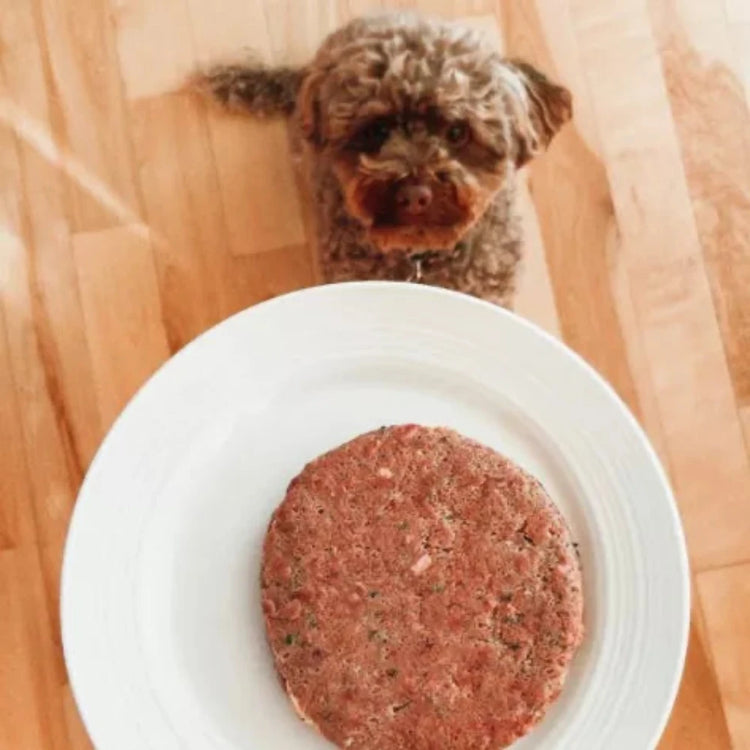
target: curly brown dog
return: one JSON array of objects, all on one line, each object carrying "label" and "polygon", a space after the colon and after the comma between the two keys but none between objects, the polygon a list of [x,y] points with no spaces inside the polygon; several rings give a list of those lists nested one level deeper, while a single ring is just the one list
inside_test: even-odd
[{"label": "curly brown dog", "polygon": [[300,68],[269,68],[259,65],[219,66],[199,78],[202,86],[227,105],[243,108],[256,115],[290,115],[310,148],[322,274],[327,282],[363,279],[411,280],[452,288],[505,305],[511,304],[521,244],[520,229],[513,207],[517,169],[546,146],[571,115],[571,95],[526,63],[505,59],[472,30],[450,23],[399,14],[355,20],[327,37],[310,64]]}]

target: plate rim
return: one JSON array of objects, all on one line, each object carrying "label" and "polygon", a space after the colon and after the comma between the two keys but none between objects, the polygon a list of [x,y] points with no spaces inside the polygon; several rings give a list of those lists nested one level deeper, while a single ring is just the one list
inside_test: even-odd
[{"label": "plate rim", "polygon": [[353,294],[360,290],[377,290],[386,294],[390,291],[411,295],[458,298],[462,304],[482,307],[522,328],[561,354],[571,359],[601,386],[644,450],[655,473],[667,504],[678,559],[674,560],[680,573],[680,631],[675,635],[678,645],[679,659],[675,664],[659,725],[655,727],[649,748],[654,748],[663,734],[672,712],[685,669],[691,620],[691,574],[686,540],[678,505],[667,472],[645,430],[610,382],[576,351],[534,322],[516,313],[483,300],[443,288],[404,282],[374,281],[360,281],[313,286],[289,292],[247,307],[218,322],[202,332],[165,361],[139,386],[112,423],[100,443],[87,469],[79,489],[66,532],[59,586],[60,597],[59,608],[62,648],[72,696],[87,731],[93,742],[91,718],[82,698],[73,663],[70,629],[71,617],[66,615],[74,583],[70,572],[72,556],[82,518],[94,496],[87,490],[95,468],[103,461],[109,445],[120,424],[155,380],[165,377],[164,373],[197,349],[220,328],[239,318],[244,317],[301,299],[340,293]]}]

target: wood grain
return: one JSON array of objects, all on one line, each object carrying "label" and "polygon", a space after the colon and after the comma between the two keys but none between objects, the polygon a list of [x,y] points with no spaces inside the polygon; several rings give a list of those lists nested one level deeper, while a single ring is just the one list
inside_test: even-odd
[{"label": "wood grain", "polygon": [[660,750],[750,749],[750,279],[750,5],[744,0],[411,0],[217,0],[211,4],[196,0],[13,0],[0,12],[0,654],[0,749],[91,750],[64,673],[58,620],[60,567],[65,533],[81,480],[106,429],[136,388],[170,355],[223,317],[259,301],[315,282],[314,241],[309,205],[283,122],[256,123],[220,112],[184,91],[184,81],[198,66],[255,55],[271,62],[302,63],[314,52],[322,37],[354,14],[398,6],[461,19],[488,32],[505,51],[528,58],[572,88],[576,119],[523,177],[520,205],[526,229],[525,269],[517,309],[571,345],[609,379],[643,423],[670,473],[686,528],[694,576],[693,622],[684,680]]},{"label": "wood grain", "polygon": [[3,647],[3,665],[0,674],[0,699],[4,708],[0,717],[0,747],[34,750],[61,750],[68,747],[67,734],[61,709],[62,694],[53,651],[58,648],[50,632],[40,568],[35,546],[30,545],[0,552],[0,641]]},{"label": "wood grain", "polygon": [[23,448],[23,437],[14,380],[12,376],[8,337],[6,329],[4,312],[0,308],[0,443],[3,447],[2,473],[0,471],[0,496],[3,500],[0,504],[0,550],[10,550],[34,543],[36,532],[28,501],[29,487],[25,452]]},{"label": "wood grain", "polygon": [[108,428],[136,390],[169,355],[152,252],[150,234],[144,225],[136,224],[73,235],[73,247],[85,322],[87,329],[99,410],[103,428]]},{"label": "wood grain", "polygon": [[[640,324],[640,333],[647,356],[651,382],[656,393],[669,465],[682,510],[692,559],[697,568],[720,566],[746,556],[750,525],[746,487],[750,481],[750,466],[741,430],[721,333],[718,326],[694,214],[689,195],[667,91],[658,56],[642,54],[656,43],[647,9],[639,3],[628,3],[609,13],[607,2],[574,2],[574,15],[584,64],[591,72],[586,79],[594,101],[620,235],[617,253],[624,267]],[[723,449],[718,455],[714,448],[717,435],[722,435]],[[623,40],[617,47],[605,41],[613,37]],[[715,499],[709,506],[704,501],[709,494]]]},{"label": "wood grain", "polygon": [[82,180],[68,179],[66,186],[70,192],[71,222],[76,231],[92,230],[117,225],[123,218],[112,211],[108,201],[102,200],[100,190],[108,192],[124,212],[138,213],[138,205],[124,118],[120,76],[117,69],[108,64],[113,55],[114,42],[108,6],[102,2],[93,2],[87,5],[87,13],[75,5],[42,0],[37,7],[40,41],[46,53],[49,79],[48,86],[55,94],[50,100],[50,107],[59,128],[59,147],[69,154],[78,174],[89,178]]},{"label": "wood grain", "polygon": [[[614,210],[603,163],[584,141],[578,129],[579,114],[574,123],[564,130],[543,159],[530,165],[530,190],[538,216],[564,339],[605,375],[635,412],[639,413],[638,399],[627,360],[627,353],[609,284],[610,235],[614,228]],[[546,43],[538,12],[522,0],[502,3],[502,25],[507,42],[506,47],[508,54],[528,59],[558,77],[558,72]]]},{"label": "wood grain", "polygon": [[728,750],[732,747],[721,701],[721,695],[713,675],[711,658],[705,651],[705,643],[694,623],[691,630],[684,677],[672,716],[659,746],[660,750],[682,750],[686,748],[693,750]]},{"label": "wood grain", "polygon": [[[750,115],[744,93],[740,62],[735,54],[727,18],[720,4],[702,4],[691,13],[689,4],[682,8],[680,0],[651,0],[650,9],[675,123],[698,234],[702,247],[735,394],[740,403],[750,402],[750,309],[750,196],[747,176],[750,172]],[[707,108],[714,114],[708,127],[703,113]]]},{"label": "wood grain", "polygon": [[735,750],[748,750],[750,746],[750,664],[746,658],[737,658],[746,651],[750,638],[750,619],[746,616],[750,603],[750,563],[707,572],[698,575],[698,587],[704,604],[708,639],[715,663],[721,693],[730,733]]},{"label": "wood grain", "polygon": [[[255,122],[243,117],[228,117],[209,108],[209,126],[228,235],[230,253],[237,256],[304,244],[305,236],[300,201],[296,186],[286,127],[284,121]],[[225,50],[252,47],[263,58],[271,58],[263,8],[255,4],[231,5],[232,12],[217,14],[211,5],[193,0],[190,4],[193,37],[196,45],[196,62],[198,66],[206,66],[222,58]],[[274,186],[273,190],[265,189],[269,184]]]}]

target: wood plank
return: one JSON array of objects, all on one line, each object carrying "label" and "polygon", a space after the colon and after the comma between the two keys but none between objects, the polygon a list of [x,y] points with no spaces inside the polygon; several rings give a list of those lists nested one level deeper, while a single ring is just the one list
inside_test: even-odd
[{"label": "wood plank", "polygon": [[[642,5],[613,6],[599,0],[573,0],[571,6],[594,103],[621,241],[618,255],[626,270],[658,405],[672,477],[676,488],[694,565],[701,569],[718,566],[744,558],[750,528],[750,504],[745,489],[750,481],[750,470],[735,407],[734,396],[714,310],[672,120],[666,88],[656,55],[649,16]],[[722,451],[715,451],[716,435],[722,435]]]},{"label": "wood plank", "polygon": [[[248,255],[304,244],[306,239],[300,197],[297,190],[286,124],[282,119],[258,121],[242,114],[231,115],[216,107],[208,107],[208,114],[212,148],[216,164],[230,251],[234,255]],[[249,48],[252,55],[267,61],[271,56],[270,45],[263,9],[257,2],[232,6],[219,15],[213,7],[199,0],[188,0],[190,23],[195,40],[197,67],[203,68],[217,61],[228,62],[247,57]]]},{"label": "wood plank", "polygon": [[56,93],[50,100],[50,108],[58,128],[67,165],[67,185],[71,192],[71,224],[77,232],[115,225],[124,219],[137,222],[139,210],[122,102],[122,90],[111,23],[110,6],[106,0],[89,0],[84,13],[80,6],[51,0],[38,0],[39,24],[46,64],[47,86]]},{"label": "wood plank", "polygon": [[517,313],[534,322],[556,337],[562,338],[561,325],[552,286],[539,219],[535,206],[528,187],[527,176],[525,173],[519,181],[519,189],[517,199],[519,212],[523,228],[523,252],[519,283],[513,307]]},{"label": "wood plank", "polygon": [[386,0],[345,0],[345,5],[346,11],[342,16],[346,18],[352,18],[364,15],[378,13],[386,10],[386,6],[390,7],[392,3],[386,3]]},{"label": "wood plank", "polygon": [[741,403],[750,403],[750,295],[750,186],[746,177],[750,172],[750,117],[725,12],[720,3],[703,3],[692,0],[650,0],[649,5],[661,58],[699,237],[702,247],[736,396]]},{"label": "wood plank", "polygon": [[[0,73],[0,101],[14,103],[14,108],[0,107],[0,117],[6,126],[0,129],[0,170],[4,177],[0,185],[0,222],[15,241],[5,261],[3,280],[10,302],[26,312],[28,325],[33,327],[47,388],[65,436],[66,453],[73,475],[80,479],[101,438],[95,404],[88,398],[86,385],[91,382],[91,374],[68,238],[70,205],[58,167],[60,150],[49,112],[41,54],[37,40],[33,9],[27,0],[20,0],[0,14],[0,47],[3,51]],[[15,325],[17,315],[13,314],[7,322]]]},{"label": "wood plank", "polygon": [[161,0],[157,3],[148,3],[143,0],[120,0],[112,5],[112,18],[119,63],[126,99],[132,101],[151,98],[169,92],[179,90],[184,84],[187,75],[195,69],[195,50],[187,22],[185,0]]},{"label": "wood plank", "polygon": [[[576,121],[561,130],[547,153],[534,160],[530,166],[530,190],[538,214],[564,340],[604,375],[637,415],[640,411],[639,399],[628,362],[628,355],[610,284],[615,223],[611,194],[603,161],[590,148],[578,130]],[[521,57],[537,65],[553,77],[558,77],[539,17],[532,5],[521,0],[502,3],[502,22],[508,55]],[[586,90],[573,91],[574,100],[585,99]]]},{"label": "wood plank", "polygon": [[[265,13],[270,52],[274,61],[289,64],[304,64],[312,58],[326,35],[348,20],[347,7],[336,0],[317,0],[313,3],[300,3],[295,0],[264,0],[263,5]],[[366,8],[358,7],[358,12],[365,12]]]},{"label": "wood plank", "polygon": [[[0,446],[2,446],[2,470],[0,470],[0,551],[35,542],[36,535],[28,500],[31,489],[29,482],[23,436],[14,380],[12,376],[10,355],[4,310],[0,304]],[[5,256],[6,243],[13,242],[13,238],[0,236],[0,258]]]},{"label": "wood plank", "polygon": [[683,679],[669,723],[659,744],[659,750],[733,750],[721,702],[721,698],[705,642],[702,638],[697,627],[694,623],[690,631],[690,636]]},{"label": "wood plank", "polygon": [[240,62],[249,59],[262,61],[266,63],[285,63],[285,59],[276,59],[271,48],[267,25],[267,12],[266,3],[255,0],[239,3],[225,3],[220,13],[211,12],[211,7],[199,0],[185,0],[186,16],[194,40],[195,50],[195,63],[201,68],[217,63]]},{"label": "wood plank", "polygon": [[219,189],[209,135],[199,102],[189,95],[176,94],[138,101],[131,109],[134,149],[139,165],[139,178],[144,199],[145,214],[152,236],[166,330],[170,348],[173,352],[224,317],[235,284],[226,271],[228,244],[221,205],[216,199]]},{"label": "wood plank", "polygon": [[[663,465],[669,469],[670,456],[667,447],[667,438],[660,409],[659,397],[653,382],[648,353],[642,332],[638,309],[631,293],[628,271],[624,264],[615,260],[610,269],[610,281],[618,318],[627,351],[627,357],[637,394],[639,407],[638,417],[658,455]],[[618,258],[617,245],[619,238],[615,227],[610,233],[608,256],[612,258]]]},{"label": "wood plank", "polygon": [[[578,53],[578,42],[567,0],[536,0],[536,12],[532,3],[504,3],[501,8],[511,53],[527,57],[567,86],[574,96],[574,123],[564,128],[550,154],[541,157],[530,169],[543,175],[543,161],[572,150],[570,171],[574,185],[568,176],[561,189],[573,206],[572,216],[559,209],[555,195],[560,186],[553,184],[540,183],[539,196],[552,195],[538,206],[546,228],[547,241],[544,246],[553,281],[559,289],[555,302],[558,315],[566,321],[567,343],[576,349],[607,377],[637,415],[663,461],[667,460],[662,427],[628,281],[618,257],[619,232],[611,208],[611,197],[592,100]],[[596,335],[587,333],[590,315],[617,322]],[[589,246],[596,248],[606,267],[597,273],[594,265],[589,263]],[[566,258],[569,253],[578,254],[579,260],[571,264]],[[576,301],[576,295],[593,298],[582,305]],[[584,211],[583,224],[571,219]],[[527,226],[527,241],[534,235]],[[583,268],[584,278],[580,278],[579,266]],[[602,282],[602,273],[610,277]],[[591,312],[586,305],[596,308]]]},{"label": "wood plank", "polygon": [[698,585],[723,703],[734,750],[748,750],[750,746],[750,620],[747,615],[750,610],[750,564],[745,564],[699,574]]},{"label": "wood plank", "polygon": [[9,750],[15,748],[26,750],[64,750],[68,747],[65,728],[57,697],[58,687],[53,654],[56,646],[49,629],[42,580],[34,548],[30,546],[24,549],[0,551],[0,642],[3,648],[3,658],[0,664],[0,699],[3,709],[0,713],[0,746]]},{"label": "wood plank", "polygon": [[[140,102],[133,107],[134,139],[141,163],[140,174],[149,225],[152,231],[164,317],[170,348],[174,352],[208,327],[234,312],[273,295],[278,290],[288,290],[309,284],[313,278],[308,246],[304,245],[243,257],[230,256],[221,203],[217,199],[218,183],[206,120],[202,113],[203,104],[190,95],[174,95]],[[279,265],[283,258],[290,258],[289,266]],[[165,193],[170,195],[170,201],[162,200]]]},{"label": "wood plank", "polygon": [[103,427],[108,428],[129,399],[144,382],[170,355],[163,323],[156,275],[148,230],[141,224],[73,235],[73,244],[87,333],[93,364],[96,391]]},{"label": "wood plank", "polygon": [[[47,602],[38,618],[48,618],[53,640],[59,644],[58,601],[59,569],[67,523],[83,473],[100,439],[99,418],[95,402],[91,397],[91,371],[69,247],[67,214],[70,210],[55,162],[56,146],[47,115],[46,94],[33,11],[27,2],[18,2],[0,15],[0,46],[4,49],[0,71],[0,101],[14,100],[26,119],[20,122],[8,118],[0,132],[0,221],[4,234],[0,295],[4,312],[9,369],[15,389],[24,453],[34,458],[34,470],[28,472],[29,490],[20,501],[34,524]],[[47,135],[42,144],[28,137],[28,122]],[[58,650],[49,663],[63,681],[62,657]]]},{"label": "wood plank", "polygon": [[[60,568],[65,537],[69,518],[80,482],[80,467],[72,450],[68,420],[56,394],[35,328],[32,302],[28,294],[29,287],[27,271],[21,255],[7,260],[8,283],[2,288],[9,369],[16,396],[23,450],[27,457],[33,456],[33,470],[27,465],[27,488],[16,502],[15,524],[19,532],[21,550],[33,542],[38,543],[37,564],[41,567],[47,600],[44,609],[37,612],[37,618],[47,618],[53,641],[59,646],[61,640],[58,621]],[[60,648],[46,658],[62,683],[64,672]]]},{"label": "wood plank", "polygon": [[442,18],[463,20],[472,15],[490,14],[494,12],[496,3],[489,0],[397,0],[393,5],[408,10],[416,10],[421,13]]},{"label": "wood plank", "polygon": [[[234,256],[252,255],[304,244],[306,239],[300,198],[295,177],[286,123],[280,120],[259,122],[242,115],[230,115],[215,108],[208,108],[212,145],[216,163],[230,250]],[[274,190],[268,190],[268,185],[274,185]]]},{"label": "wood plank", "polygon": [[270,299],[279,295],[311,286],[314,282],[315,269],[313,267],[309,244],[294,247],[284,248],[248,258],[237,258],[232,261],[232,267],[237,274],[237,284],[241,290],[239,299],[247,301],[236,310],[242,309],[250,304]]},{"label": "wood plank", "polygon": [[[262,269],[277,262],[278,257],[296,258],[308,252],[304,244],[281,249],[274,258],[260,260],[265,253],[246,257],[259,260],[240,264],[231,255],[220,182],[204,103],[187,92],[161,95],[133,102],[130,106],[134,151],[140,165],[139,174],[147,221],[152,231],[165,322],[170,349],[175,351],[208,327],[230,314],[262,299],[265,282],[260,275]],[[181,37],[190,37],[190,20],[183,6],[167,3],[150,19],[142,42],[179,29]],[[191,45],[180,42],[170,64],[173,78],[178,67],[182,70],[182,80],[195,69],[196,54]],[[120,45],[121,55],[138,55],[131,28],[126,24],[117,28],[118,39],[128,40]],[[231,199],[237,208],[250,199],[241,184],[232,183]],[[309,260],[301,284],[313,280]],[[156,91],[158,80],[141,91]],[[122,69],[131,70],[133,63],[125,61]],[[243,121],[235,120],[233,127],[244,127]],[[291,286],[297,287],[296,275],[292,274]],[[135,3],[129,3],[131,15],[136,9]],[[291,269],[300,268],[295,259]],[[139,12],[146,15],[145,6]]]}]

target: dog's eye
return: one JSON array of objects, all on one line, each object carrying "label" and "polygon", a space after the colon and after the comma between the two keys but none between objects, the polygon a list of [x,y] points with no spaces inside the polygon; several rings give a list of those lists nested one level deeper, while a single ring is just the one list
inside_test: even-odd
[{"label": "dog's eye", "polygon": [[378,151],[389,137],[392,129],[392,124],[387,118],[380,118],[370,122],[366,125],[355,135],[350,144],[354,149],[368,153],[374,153]]},{"label": "dog's eye", "polygon": [[446,131],[446,138],[452,145],[457,146],[464,145],[469,140],[470,132],[468,125],[464,122],[458,121],[449,125]]}]

